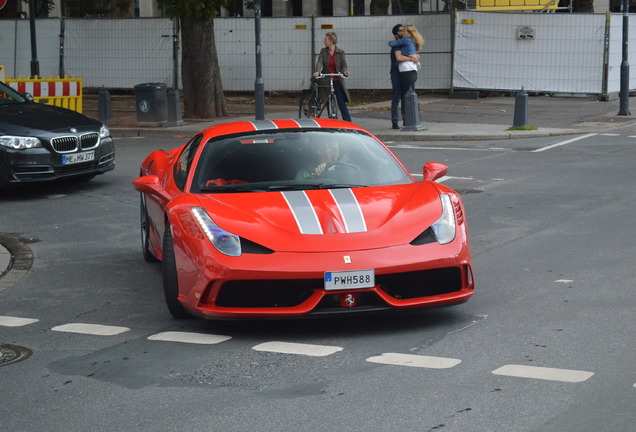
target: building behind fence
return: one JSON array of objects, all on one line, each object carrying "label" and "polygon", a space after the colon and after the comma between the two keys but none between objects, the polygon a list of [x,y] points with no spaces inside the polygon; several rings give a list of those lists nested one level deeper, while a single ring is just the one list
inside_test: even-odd
[{"label": "building behind fence", "polygon": [[[334,30],[338,35],[338,46],[345,50],[351,74],[348,84],[351,89],[390,90],[388,41],[391,37],[391,29],[396,23],[416,25],[425,38],[417,89],[424,91],[445,91],[463,89],[494,91],[515,91],[523,87],[529,92],[558,93],[612,94],[620,92],[620,68],[622,57],[622,14],[544,14],[460,11],[455,14],[441,13],[401,16],[261,18],[263,77],[266,91],[298,91],[306,87],[325,32]],[[180,87],[179,59],[175,63],[175,22],[165,18],[118,19],[49,19],[37,19],[37,38],[38,58],[42,75],[81,75],[86,88],[132,89],[139,83],[158,82]],[[217,18],[214,23],[217,48],[224,89],[228,91],[253,91],[255,78],[255,39],[253,18]],[[4,66],[6,76],[29,75],[31,58],[29,24],[27,20],[0,20],[0,65]],[[635,36],[630,35],[629,58],[636,58]],[[629,87],[636,90],[636,73],[631,73]]]}]

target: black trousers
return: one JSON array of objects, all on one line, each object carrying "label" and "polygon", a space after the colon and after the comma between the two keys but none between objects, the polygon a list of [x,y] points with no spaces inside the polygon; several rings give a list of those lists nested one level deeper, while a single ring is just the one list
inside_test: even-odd
[{"label": "black trousers", "polygon": [[409,89],[415,90],[415,83],[418,77],[418,74],[416,70],[410,70],[412,71],[400,72],[400,79],[401,83],[402,99]]}]

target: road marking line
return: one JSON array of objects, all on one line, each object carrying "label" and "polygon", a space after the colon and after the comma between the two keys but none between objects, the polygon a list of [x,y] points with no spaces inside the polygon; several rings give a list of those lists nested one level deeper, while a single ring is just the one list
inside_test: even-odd
[{"label": "road marking line", "polygon": [[538,367],[519,365],[505,365],[491,372],[496,375],[500,375],[525,378],[529,378],[565,382],[584,382],[595,374],[592,372],[573,370]]},{"label": "road marking line", "polygon": [[591,137],[597,135],[597,133],[591,133],[589,134],[588,134],[576,137],[569,140],[564,141],[557,143],[531,151],[532,152],[542,152],[550,149],[568,144],[574,142]]},{"label": "road marking line", "polygon": [[620,134],[614,133],[604,133],[599,135],[603,136],[620,136]]},{"label": "road marking line", "polygon": [[555,280],[555,283],[569,283],[573,282],[573,280],[563,279],[558,279],[560,280]]},{"label": "road marking line", "polygon": [[0,316],[0,326],[9,327],[17,327],[24,326],[40,321],[37,319],[32,319],[15,317],[5,316]]},{"label": "road marking line", "polygon": [[188,332],[164,332],[152,335],[147,338],[148,340],[186,343],[195,344],[204,344],[208,345],[217,344],[233,339],[229,336],[217,335]]},{"label": "road marking line", "polygon": [[370,357],[365,360],[368,362],[382,364],[403,366],[424,368],[437,369],[445,369],[454,367],[462,361],[457,359],[438,357],[393,353],[383,353],[379,356]]},{"label": "road marking line", "polygon": [[54,327],[51,329],[54,331],[85,334],[104,336],[111,336],[130,331],[130,328],[124,327],[90,324],[76,323],[72,323]]},{"label": "road marking line", "polygon": [[395,353],[383,353],[379,356],[374,356],[365,360],[372,363],[392,365],[415,367],[435,369],[445,369],[454,367],[462,361],[458,359],[448,358],[427,356]]},{"label": "road marking line", "polygon": [[277,341],[273,342],[268,342],[257,345],[252,348],[253,350],[258,351],[273,352],[278,353],[303,355],[320,357],[321,356],[327,356],[343,350],[343,348],[334,346],[315,345],[295,343],[280,342]]},{"label": "road marking line", "polygon": [[440,183],[444,181],[453,179],[458,180],[468,180],[475,181],[475,178],[473,177],[463,177],[447,176],[443,176],[436,181],[440,182]]},{"label": "road marking line", "polygon": [[[451,179],[460,180],[466,180],[475,181],[475,177],[461,177],[447,176],[443,176],[438,179],[435,181],[441,183],[447,180],[453,180]],[[413,173],[409,173],[414,177],[423,177],[423,174]]]}]

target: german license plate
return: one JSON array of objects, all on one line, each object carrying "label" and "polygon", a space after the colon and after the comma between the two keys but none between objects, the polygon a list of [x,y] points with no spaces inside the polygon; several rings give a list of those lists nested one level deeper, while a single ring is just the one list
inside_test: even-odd
[{"label": "german license plate", "polygon": [[324,277],[324,284],[325,290],[331,291],[336,290],[369,288],[375,286],[375,277],[374,270],[369,270],[342,271],[330,272],[325,272]]},{"label": "german license plate", "polygon": [[95,158],[95,151],[89,151],[87,152],[78,153],[63,155],[62,160],[62,164],[65,165],[91,161]]}]

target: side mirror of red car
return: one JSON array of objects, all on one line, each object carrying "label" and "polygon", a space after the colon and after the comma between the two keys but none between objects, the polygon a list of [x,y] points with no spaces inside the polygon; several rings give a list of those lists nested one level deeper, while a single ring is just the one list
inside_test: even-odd
[{"label": "side mirror of red car", "polygon": [[133,180],[133,185],[136,190],[140,192],[160,197],[168,201],[170,198],[160,184],[158,176],[152,175],[145,176],[139,177]]},{"label": "side mirror of red car", "polygon": [[448,166],[444,164],[435,162],[427,162],[423,168],[423,177],[425,181],[434,181],[442,177],[447,174],[448,170]]}]

